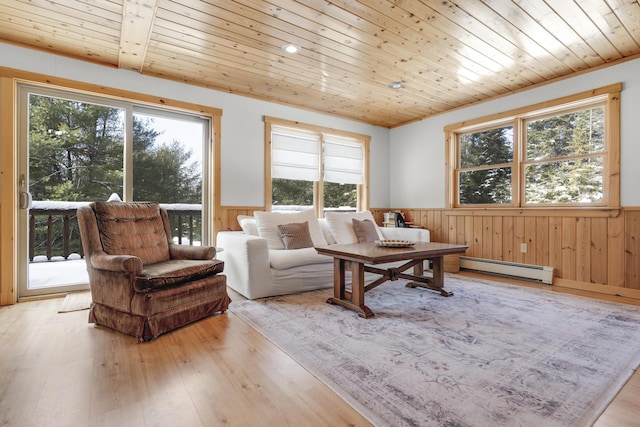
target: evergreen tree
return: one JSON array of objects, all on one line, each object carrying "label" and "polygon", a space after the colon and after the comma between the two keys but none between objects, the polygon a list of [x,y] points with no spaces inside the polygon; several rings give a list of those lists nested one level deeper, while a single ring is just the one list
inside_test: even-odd
[{"label": "evergreen tree", "polygon": [[596,154],[603,152],[605,146],[604,107],[594,108],[528,122],[527,127],[527,159],[536,162],[525,166],[525,196],[527,203],[569,203],[596,202],[602,200],[602,178],[603,170],[602,157]]},{"label": "evergreen tree", "polygon": [[[30,100],[29,131],[29,150],[30,191],[35,200],[89,201],[94,200],[106,200],[112,192],[123,195],[124,126],[122,109],[55,98],[31,95]],[[192,153],[185,150],[179,141],[158,146],[155,139],[160,135],[153,127],[152,119],[133,121],[133,132],[134,195],[137,200],[155,201],[167,203],[200,203],[202,186],[198,162],[190,162]]]},{"label": "evergreen tree", "polygon": [[[278,206],[278,205],[289,206],[314,206],[313,182],[307,181],[272,178],[272,204]],[[324,204],[325,208],[336,208],[346,206],[355,208],[357,205],[357,186],[354,184],[344,184],[325,182],[323,184]]]},{"label": "evergreen tree", "polygon": [[133,160],[134,166],[133,181],[134,199],[141,201],[155,201],[163,203],[200,203],[202,198],[202,183],[199,162],[190,162],[192,151],[186,151],[180,142],[175,140],[168,144],[158,145],[154,142],[159,135],[153,128],[151,119],[137,120],[134,123]]},{"label": "evergreen tree", "polygon": [[[29,189],[35,201],[82,201],[105,200],[113,193],[123,194],[124,140],[124,113],[122,109],[31,94],[29,116]],[[160,135],[154,129],[152,120],[133,120],[133,178],[135,199],[168,203],[201,203],[202,182],[199,170],[199,163],[191,161],[191,152],[185,150],[178,140],[158,147],[155,139]],[[61,224],[54,223],[53,246],[61,248],[63,228]],[[77,227],[74,222],[70,231],[71,247],[80,248]],[[47,229],[46,223],[36,223],[36,234],[46,236]],[[200,239],[200,231],[196,222],[195,238]],[[36,237],[36,241],[44,243],[47,237]],[[36,255],[41,255],[44,248],[35,248]]]},{"label": "evergreen tree", "polygon": [[[461,136],[460,147],[461,168],[470,168],[483,167],[479,169],[461,171],[459,179],[459,195],[461,204],[498,204],[511,202],[511,167],[497,166],[513,162],[513,127],[505,127]],[[486,168],[492,165],[497,165],[493,168]]]},{"label": "evergreen tree", "polygon": [[29,132],[29,150],[30,190],[35,200],[65,200],[70,201],[102,199],[113,192],[122,193],[123,127],[119,109],[41,96],[30,96]]},{"label": "evergreen tree", "polygon": [[313,182],[309,181],[295,180],[279,178],[272,178],[272,205],[314,206]]},{"label": "evergreen tree", "polygon": [[337,208],[346,206],[351,207],[357,207],[357,185],[353,184],[345,184],[326,182],[324,184],[324,207],[330,207]]}]

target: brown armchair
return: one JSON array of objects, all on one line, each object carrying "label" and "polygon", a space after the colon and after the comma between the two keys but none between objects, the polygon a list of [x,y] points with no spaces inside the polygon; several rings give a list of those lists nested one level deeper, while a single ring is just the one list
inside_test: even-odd
[{"label": "brown armchair", "polygon": [[95,202],[78,209],[78,220],[93,301],[89,313],[89,322],[105,326],[136,337],[141,341],[150,341],[162,334],[218,312],[226,311],[230,302],[226,287],[226,276],[222,274],[224,262],[214,259],[217,250],[213,247],[179,245],[172,242],[167,212],[156,203]]}]

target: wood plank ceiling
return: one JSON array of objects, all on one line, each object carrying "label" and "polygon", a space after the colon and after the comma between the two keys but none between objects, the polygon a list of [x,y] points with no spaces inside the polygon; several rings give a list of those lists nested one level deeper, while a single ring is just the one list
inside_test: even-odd
[{"label": "wood plank ceiling", "polygon": [[[160,77],[354,119],[379,126],[393,127],[560,77],[640,55],[640,6],[637,0],[465,0],[456,2],[439,0],[267,0],[1,0],[0,5],[0,41]],[[287,54],[280,48],[288,42],[302,47],[298,54]],[[404,89],[389,89],[389,82],[403,82]]]}]

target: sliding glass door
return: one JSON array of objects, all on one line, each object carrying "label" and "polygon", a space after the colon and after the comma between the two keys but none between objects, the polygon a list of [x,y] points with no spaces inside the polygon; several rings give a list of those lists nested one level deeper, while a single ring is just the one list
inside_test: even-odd
[{"label": "sliding glass door", "polygon": [[77,207],[92,201],[113,198],[129,201],[158,201],[169,210],[175,239],[183,243],[197,244],[207,237],[208,232],[204,199],[209,167],[207,162],[210,138],[210,120],[196,115],[138,105],[124,101],[42,87],[20,86],[19,166],[20,182],[19,297],[64,292],[86,288],[88,283],[75,214]]}]

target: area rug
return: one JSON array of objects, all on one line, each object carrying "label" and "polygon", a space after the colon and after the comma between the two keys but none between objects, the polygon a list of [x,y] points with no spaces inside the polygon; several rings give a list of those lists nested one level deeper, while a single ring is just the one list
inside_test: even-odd
[{"label": "area rug", "polygon": [[90,291],[81,291],[75,292],[67,293],[59,309],[58,308],[58,313],[64,313],[83,310],[89,309],[92,301]]},{"label": "area rug", "polygon": [[445,287],[456,294],[448,299],[426,290],[406,288],[401,281],[389,282],[366,293],[366,303],[376,315],[369,319],[360,318],[354,312],[324,302],[332,290],[315,291],[295,295],[232,303],[229,310],[245,320],[329,386],[376,426],[591,426],[640,363],[640,308],[537,289],[447,274]]}]

